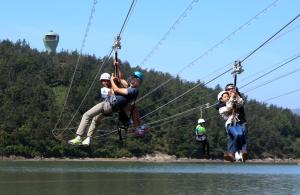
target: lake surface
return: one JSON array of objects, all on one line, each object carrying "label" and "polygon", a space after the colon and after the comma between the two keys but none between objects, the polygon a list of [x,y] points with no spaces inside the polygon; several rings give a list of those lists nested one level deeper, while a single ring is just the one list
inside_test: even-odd
[{"label": "lake surface", "polygon": [[300,165],[256,164],[252,164],[214,163],[210,164],[198,163],[151,163],[129,162],[73,162],[52,161],[48,162],[44,161],[2,161],[0,164],[0,195],[65,195],[69,194],[76,195],[120,194],[125,195],[173,195],[214,194],[300,194]]}]

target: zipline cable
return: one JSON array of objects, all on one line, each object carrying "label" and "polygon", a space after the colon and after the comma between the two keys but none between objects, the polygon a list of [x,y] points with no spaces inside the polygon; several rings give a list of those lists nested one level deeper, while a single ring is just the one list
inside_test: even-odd
[{"label": "zipline cable", "polygon": [[86,99],[92,88],[94,84],[98,79],[100,72],[101,72],[104,65],[109,59],[113,52],[113,49],[111,49],[110,53],[109,53],[107,58],[105,58],[105,59],[102,63],[97,73],[94,78],[92,83],[85,94],[85,95],[82,100],[80,104],[73,115],[71,119],[68,123],[66,127],[67,130],[71,124],[78,113],[81,107]]},{"label": "zipline cable", "polygon": [[[261,76],[260,76],[257,78],[249,82],[241,87],[238,88],[241,89],[250,84],[260,79],[261,78],[262,78],[278,69],[284,66],[289,64],[300,57],[300,54],[296,54],[298,55],[293,55],[293,56],[286,59],[281,62],[281,64],[280,64],[271,70]],[[195,100],[195,101],[188,103],[184,105],[179,106],[177,105],[176,107],[177,109],[183,107],[185,107],[189,105],[194,104],[200,100]],[[212,95],[217,93],[218,92],[213,92],[203,97],[203,99],[208,97]],[[259,73],[254,74],[256,75]]]},{"label": "zipline cable", "polygon": [[[224,42],[231,39],[237,32],[238,32],[245,28],[243,27],[249,26],[249,24],[256,19],[261,15],[264,13],[265,13],[272,7],[274,7],[278,0],[275,0],[269,5],[253,17],[240,26],[235,30],[229,34],[224,38],[218,42],[214,45],[199,56],[186,65],[176,73],[177,76],[181,73],[186,69],[192,65],[196,63],[201,59],[207,55],[215,49],[220,47],[220,45],[224,44]],[[138,99],[137,102],[139,102],[140,101],[154,92],[158,89],[170,82],[173,79],[171,78],[170,78],[162,84],[157,87]]]},{"label": "zipline cable", "polygon": [[[171,116],[169,116],[165,118],[154,121],[147,123],[145,123],[146,126],[151,128],[152,129],[157,128],[178,119],[178,118],[182,118],[182,116],[186,117],[187,116],[194,113],[194,111],[198,111],[199,108],[203,109],[201,110],[209,109],[215,106],[218,102],[208,106],[205,104],[189,109]],[[300,91],[300,89],[295,89],[297,90],[290,91],[274,97],[265,100],[263,101],[268,101],[273,99],[291,94]],[[272,80],[273,81],[277,80],[277,78]],[[216,117],[212,117],[208,119],[215,118]],[[291,73],[295,72],[296,71],[291,71]],[[161,123],[157,125],[154,125],[158,123]],[[128,130],[133,130],[132,128]],[[115,132],[110,133],[111,134]]]},{"label": "zipline cable", "polygon": [[[59,120],[52,131],[52,135],[53,133],[54,137],[57,137],[63,134],[69,127],[73,121],[79,111],[79,110],[83,104],[87,96],[91,90],[101,71],[104,65],[108,60],[112,54],[113,52],[113,48],[112,48],[107,56],[108,56],[102,63],[96,75],[95,76],[93,81],[86,93],[84,97],[79,106],[75,112],[75,113],[67,125],[62,131],[59,135],[55,135],[54,132],[56,129],[59,122]],[[133,0],[127,14],[123,23],[120,30],[118,35],[120,36],[122,32],[123,32],[126,25],[133,9],[135,4],[136,0]],[[84,46],[87,35],[86,35],[89,30],[89,27],[91,23],[90,21],[92,17],[93,14],[91,14],[86,33],[84,37],[84,41],[82,45],[82,48]],[[79,58],[77,61],[76,68],[73,74],[72,78],[72,82],[73,82],[75,75],[77,67],[79,63]],[[95,0],[94,3],[93,10],[92,8],[92,13],[94,13],[95,9],[94,7],[97,1]],[[70,86],[69,90],[69,92],[71,88]],[[81,54],[82,52],[82,50],[81,49]],[[65,103],[66,105],[66,100]],[[61,114],[62,116],[62,113]],[[60,117],[61,119],[61,116]]]},{"label": "zipline cable", "polygon": [[[198,108],[205,105],[202,105],[195,108],[190,109],[180,113],[155,121],[145,124],[152,128],[157,128],[164,125],[177,119],[183,115],[186,116],[193,113],[192,111],[194,111]],[[269,98],[265,100],[262,101],[265,102],[281,97],[289,95],[300,91],[300,88],[297,89],[293,90],[292,90],[281,94],[274,97]],[[216,105],[218,103],[216,103],[208,107],[204,107],[203,110],[208,109]],[[150,126],[157,123],[161,123],[162,124],[160,124],[155,126]],[[214,116],[213,118],[215,118]],[[162,123],[160,122],[164,122]]]},{"label": "zipline cable", "polygon": [[88,21],[85,31],[83,39],[81,44],[80,51],[79,55],[77,59],[73,74],[72,75],[69,87],[67,93],[67,94],[64,99],[64,102],[63,107],[60,113],[57,121],[54,127],[54,131],[55,130],[60,122],[64,111],[66,106],[67,102],[71,89],[72,86],[74,81],[75,75],[76,72],[79,64],[80,59],[82,55],[83,49],[85,45],[85,44],[88,34],[91,24],[92,19],[96,9],[97,0],[94,0],[93,3],[92,7]]},{"label": "zipline cable", "polygon": [[247,93],[255,89],[259,88],[268,84],[272,82],[277,81],[285,77],[295,73],[299,71],[300,71],[300,68],[298,68],[285,74],[279,76],[275,78],[265,82],[261,84],[247,90],[242,93]]},{"label": "zipline cable", "polygon": [[[300,17],[300,14],[299,14],[291,20],[279,30],[264,42],[251,52],[243,59],[239,62],[243,62],[255,53],[269,42],[277,35],[291,24],[297,19]],[[142,119],[146,117],[169,104],[173,102],[181,97],[185,95],[200,85],[198,84],[188,90],[184,93],[170,101],[154,110],[147,114],[140,118]],[[226,71],[220,74],[204,84],[205,85],[206,85],[211,82],[222,76],[227,73],[231,71],[233,69],[231,68]]]},{"label": "zipline cable", "polygon": [[[112,48],[109,53],[108,57],[104,60],[97,73],[92,83],[86,93],[84,97],[79,106],[75,112],[75,113],[69,122],[66,128],[68,128],[69,127],[76,116],[78,114],[79,110],[83,104],[87,96],[91,90],[94,84],[99,76],[100,72],[101,72],[103,67],[106,62],[110,57],[115,49]],[[120,37],[122,33],[123,32],[126,25],[133,10],[136,0],[133,0],[128,11],[123,23],[119,32],[118,36]]]},{"label": "zipline cable", "polygon": [[184,17],[185,19],[186,17],[188,12],[192,10],[194,5],[192,5],[198,3],[199,0],[192,0],[189,4],[180,15],[171,26],[168,30],[158,42],[151,50],[141,62],[140,64],[141,68],[145,63],[154,53],[170,35],[173,30],[174,32],[176,25],[178,25]]},{"label": "zipline cable", "polygon": [[[276,67],[270,71],[255,79],[239,88],[240,89],[252,83],[265,76],[282,67],[286,65],[299,58],[300,56],[300,54],[297,55],[292,55],[294,56],[289,58],[283,61],[287,61],[285,62]],[[177,109],[183,107],[185,107],[192,104],[195,104],[197,100],[194,102],[192,102],[178,107],[178,105],[176,105],[176,107]],[[217,92],[213,92],[209,94],[203,97],[203,98],[211,96],[211,95],[216,93]]]},{"label": "zipline cable", "polygon": [[266,44],[272,39],[286,28],[296,20],[300,17],[300,14],[299,14],[295,17],[284,26],[273,35],[268,39],[264,42],[258,47],[250,53],[242,60],[241,59],[241,63],[243,62],[255,53]]},{"label": "zipline cable", "polygon": [[128,11],[124,21],[118,35],[120,36],[125,28],[128,22],[133,10],[134,10],[134,8],[136,4],[137,0],[133,0],[130,6],[129,11]]},{"label": "zipline cable", "polygon": [[[216,70],[209,74],[210,75],[205,76],[205,78],[211,76],[212,76],[216,73],[222,69],[224,69],[233,63],[228,63],[227,65]],[[161,102],[162,100],[167,99],[167,98],[172,96],[172,94],[168,95],[170,96],[166,96],[161,98],[155,102],[150,105],[151,106],[157,103],[157,102]],[[175,94],[177,94],[181,91],[184,91],[180,89],[181,90],[177,90],[174,94],[177,96],[179,96]],[[200,87],[201,83],[202,84],[205,86],[205,84],[200,82],[198,83]],[[212,94],[205,96],[206,97],[210,96]],[[147,108],[150,106],[145,107]]]},{"label": "zipline cable", "polygon": [[[298,25],[294,27],[279,35],[275,38],[273,39],[276,40],[291,32],[300,27],[300,25]],[[208,77],[213,75],[219,71],[227,67],[233,63],[230,63],[228,64],[227,65],[217,69],[208,75],[203,78],[203,80]],[[173,95],[169,95],[169,96],[161,98],[158,100],[156,101],[159,102],[160,102],[165,99],[172,96]],[[249,78],[253,77],[253,75],[257,75],[259,73],[254,73],[254,74],[240,81],[243,81]],[[194,102],[190,103],[180,106],[180,107],[184,107],[191,104],[195,104],[193,103]],[[206,97],[213,95],[211,94],[215,94],[215,93],[214,91],[213,93],[205,96]],[[178,94],[176,93],[182,90],[180,90],[176,90],[178,91],[174,94]],[[157,103],[155,101],[151,106]],[[289,57],[287,60],[290,59]],[[242,56],[241,58],[243,58]],[[239,88],[241,88],[240,86]],[[198,101],[197,99],[196,101]],[[147,107],[149,107],[148,105]],[[177,106],[176,108],[178,108]]]},{"label": "zipline cable", "polygon": [[[152,128],[155,128],[163,125],[166,123],[167,123],[171,122],[175,120],[183,115],[186,116],[192,114],[197,108],[202,107],[202,109],[203,109],[203,105],[197,107],[189,109],[171,116],[151,122],[145,124]],[[287,59],[283,61],[286,61],[282,64],[281,64],[267,73],[260,77],[255,79],[251,82],[243,86],[249,85],[249,84],[254,82],[272,72],[285,65],[286,65],[299,58],[300,54],[296,55],[292,55],[294,56]],[[291,74],[298,72],[300,69],[300,68],[297,69],[292,71],[287,74],[279,76],[264,84],[265,85],[277,80],[285,77]],[[296,89],[296,90],[291,91],[275,97],[267,99],[266,101],[280,97],[291,94],[292,93],[298,92],[300,89]],[[151,126],[152,125],[157,123],[161,123],[160,124],[155,126],[156,127]],[[257,87],[255,88],[251,89],[253,90],[259,88]],[[209,107],[210,108],[216,104],[213,105]],[[259,87],[263,86],[264,85],[260,85]],[[210,96],[210,93],[209,95],[206,96]],[[208,109],[206,108],[204,108],[204,109]]]},{"label": "zipline cable", "polygon": [[282,64],[267,72],[262,75],[251,81],[246,84],[245,84],[238,88],[241,89],[250,84],[269,74],[278,69],[281,68],[286,65],[299,58],[300,56],[300,54],[298,54],[298,55],[294,57],[286,62]]},{"label": "zipline cable", "polygon": [[277,96],[272,97],[265,100],[262,101],[265,102],[275,99],[276,99],[280,97],[281,97],[295,93],[300,91],[300,88],[293,90],[279,95]]},{"label": "zipline cable", "polygon": [[[297,59],[298,58],[300,54],[296,54],[298,55],[295,55],[286,59],[279,63],[282,65],[277,66],[272,70],[260,77],[261,78],[282,67]],[[282,36],[287,34],[288,33],[289,33],[299,27],[300,27],[300,25],[297,26],[289,30],[283,34],[281,34],[277,37],[273,39],[276,40],[280,37],[282,37]],[[269,68],[265,69],[263,71],[257,72],[252,75],[248,77],[247,78],[247,79],[253,77],[254,75],[258,75],[259,73],[264,71],[265,70],[266,70]],[[181,106],[179,107],[184,107],[189,105],[191,104],[195,104],[198,100],[195,101]],[[206,98],[212,95],[218,93],[216,92],[212,92],[212,93],[205,96],[202,98]],[[256,79],[248,83],[247,85],[254,82],[255,81],[259,79],[260,78],[256,78]],[[240,87],[238,88],[240,89],[244,87],[244,86]],[[286,62],[282,64],[281,64],[282,62]],[[246,80],[244,79],[240,81]],[[224,66],[226,67],[229,65]],[[274,66],[275,65],[271,66],[274,67]],[[175,107],[178,108],[178,107],[179,106]]]},{"label": "zipline cable", "polygon": [[162,121],[168,120],[174,118],[176,118],[180,116],[185,115],[190,112],[197,110],[197,112],[200,108],[207,109],[208,109],[216,105],[218,103],[214,104],[213,104],[207,107],[204,107],[205,105],[206,104],[198,106],[194,108],[192,108],[188,110],[184,111],[180,113],[178,113],[174,115],[167,117],[163,119],[159,119],[159,120],[152,122],[144,124],[146,125],[151,125],[157,123],[164,122]]},{"label": "zipline cable", "polygon": [[[153,113],[169,104],[182,97],[196,88],[202,84],[201,82],[200,84],[198,84],[188,90],[180,95],[181,96],[178,96],[172,100],[163,105],[159,107],[147,114],[140,118],[142,119],[148,116]],[[233,69],[230,69],[226,71],[215,77],[209,81],[204,84],[204,86],[217,79],[218,78],[231,71]]]},{"label": "zipline cable", "polygon": [[[183,115],[186,115],[184,116],[191,114],[192,111],[199,110],[200,108],[207,109],[212,107],[216,105],[217,103],[213,104],[208,106],[205,104],[192,108],[188,110],[186,110],[180,113],[174,114],[176,115],[169,116],[165,118],[157,120],[152,122],[146,123],[143,125],[148,126],[158,123],[163,122],[167,120],[173,119],[174,120],[179,117]],[[130,128],[129,130],[134,130],[134,128]]]}]

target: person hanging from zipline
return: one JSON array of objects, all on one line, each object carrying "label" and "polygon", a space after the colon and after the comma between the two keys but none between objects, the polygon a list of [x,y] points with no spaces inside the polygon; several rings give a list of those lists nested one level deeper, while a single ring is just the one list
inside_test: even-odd
[{"label": "person hanging from zipline", "polygon": [[[97,124],[99,124],[102,118],[114,112],[118,112],[120,110],[130,110],[132,114],[131,115],[134,127],[139,129],[140,121],[138,112],[135,107],[130,105],[136,100],[139,91],[138,89],[143,81],[143,74],[139,71],[135,71],[131,76],[129,84],[122,78],[117,78],[113,73],[110,79],[111,83],[112,90],[111,97],[108,102],[105,100],[100,103],[96,105],[85,113],[82,117],[81,121],[78,128],[76,132],[77,136],[73,139],[68,141],[69,144],[76,145],[90,145],[91,138],[93,134],[96,127],[95,125],[90,125],[87,135],[86,142],[82,142],[84,134],[87,130],[89,122],[97,115]],[[114,65],[119,67],[118,61],[114,61]],[[122,75],[120,69],[119,70],[118,74]],[[121,84],[124,86],[120,87],[117,85]]]},{"label": "person hanging from zipline", "polygon": [[[86,145],[86,146],[90,145],[92,135],[93,135],[95,129],[98,124],[98,122],[101,118],[101,114],[96,114],[98,115],[93,115],[87,134],[87,136],[82,142],[82,138],[79,136],[73,139],[68,141],[69,144],[78,145]],[[102,87],[98,96],[97,94],[97,99],[107,102],[111,101],[110,99],[112,94],[110,77],[109,73],[102,73],[100,77],[100,82],[102,86]],[[93,112],[96,112],[96,110],[101,109],[100,106],[101,108],[100,104],[98,104],[96,105],[84,114],[85,115],[92,115],[89,113]]]},{"label": "person hanging from zipline", "polygon": [[195,129],[196,139],[196,141],[202,144],[202,152],[205,156],[206,153],[207,157],[211,156],[209,154],[209,143],[207,138],[206,129],[204,126],[205,122],[205,120],[201,118],[199,119],[198,120],[198,124]]},{"label": "person hanging from zipline", "polygon": [[[121,71],[120,66],[118,60],[118,50],[121,49],[121,39],[120,35],[115,37],[115,41],[112,47],[115,53],[114,60],[114,72],[110,79],[112,89],[109,91],[107,99],[96,105],[85,113],[82,117],[81,121],[78,128],[76,132],[77,136],[73,139],[68,141],[69,144],[75,145],[79,145],[83,144],[89,146],[91,141],[91,137],[96,127],[97,126],[93,124],[99,124],[104,116],[109,115],[114,112],[118,112],[119,113],[118,132],[121,140],[122,140],[120,124],[119,123],[126,123],[125,127],[126,132],[129,124],[129,119],[125,113],[128,109],[130,112],[130,117],[132,120],[133,125],[136,131],[139,130],[143,130],[145,126],[141,126],[139,114],[135,105],[135,101],[137,98],[139,92],[138,88],[139,88],[143,81],[143,75],[141,71],[136,71],[131,75],[129,83],[125,80]],[[96,122],[91,124],[88,130],[87,137],[82,143],[83,134],[86,132],[89,122],[97,116]]]},{"label": "person hanging from zipline", "polygon": [[248,151],[246,137],[247,129],[247,125],[245,117],[244,106],[244,101],[236,86],[236,74],[243,72],[239,61],[236,61],[233,74],[235,74],[234,84],[227,84],[224,91],[222,91],[219,93],[217,98],[219,102],[216,107],[222,117],[226,120],[225,127],[228,139],[227,151],[224,155],[225,160],[232,161],[230,162],[236,161],[240,161],[245,162],[248,158]]},{"label": "person hanging from zipline", "polygon": [[[235,107],[235,111],[238,122],[238,123],[241,127],[239,128],[243,130],[242,151],[242,156],[241,155],[240,153],[240,156],[235,153],[235,159],[241,159],[241,157],[242,157],[243,161],[247,160],[248,158],[248,153],[247,134],[247,130],[248,130],[245,112],[244,107],[244,103],[238,107]],[[230,83],[225,86],[225,91],[228,91],[230,95],[231,98],[231,96],[235,97],[236,96],[241,98],[242,99],[243,99],[241,94],[238,89],[233,83]]]},{"label": "person hanging from zipline", "polygon": [[246,149],[245,135],[244,128],[242,128],[243,121],[240,120],[237,113],[233,113],[233,107],[240,108],[243,104],[244,103],[243,99],[234,92],[232,91],[230,92],[226,91],[222,91],[218,94],[218,98],[219,102],[217,106],[217,108],[221,116],[226,120],[225,125],[225,129],[228,136],[227,151],[224,155],[225,160],[233,162],[233,161],[238,160],[241,158],[239,155],[241,150],[244,160],[246,160],[247,148]]}]

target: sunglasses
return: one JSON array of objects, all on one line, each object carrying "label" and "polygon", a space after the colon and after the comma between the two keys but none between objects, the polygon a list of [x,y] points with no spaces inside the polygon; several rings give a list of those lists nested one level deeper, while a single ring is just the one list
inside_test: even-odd
[{"label": "sunglasses", "polygon": [[226,91],[234,90],[234,88],[227,88]]}]

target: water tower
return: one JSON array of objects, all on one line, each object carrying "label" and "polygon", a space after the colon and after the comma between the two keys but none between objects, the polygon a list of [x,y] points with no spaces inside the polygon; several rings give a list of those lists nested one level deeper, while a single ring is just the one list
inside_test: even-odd
[{"label": "water tower", "polygon": [[52,54],[56,52],[56,50],[59,40],[59,35],[56,33],[52,31],[50,31],[46,33],[43,39],[45,47],[48,53],[48,54]]}]

